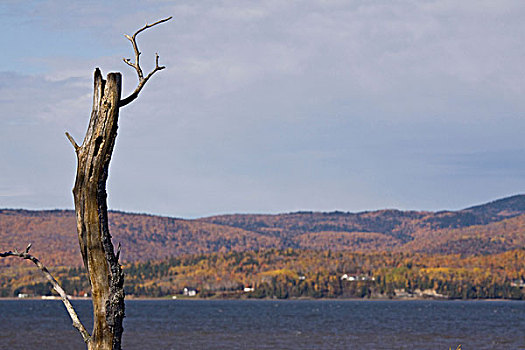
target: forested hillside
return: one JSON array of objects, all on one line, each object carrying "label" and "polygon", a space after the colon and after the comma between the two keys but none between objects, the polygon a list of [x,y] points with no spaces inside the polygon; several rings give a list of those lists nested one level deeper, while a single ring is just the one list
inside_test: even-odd
[{"label": "forested hillside", "polygon": [[[126,277],[125,288],[128,297],[163,297],[183,294],[185,288],[196,292],[195,298],[296,298],[300,297],[317,298],[442,298],[461,299],[490,298],[525,299],[525,249],[520,249],[497,254],[465,257],[457,255],[426,255],[382,252],[370,254],[311,250],[296,250],[290,249],[186,255],[153,261],[124,264]],[[28,264],[15,268],[10,268],[0,275],[0,296],[15,296],[20,293],[38,296],[51,294],[51,290],[39,272]],[[53,268],[54,274],[69,294],[79,296],[89,293],[89,284],[82,268]]]},{"label": "forested hillside", "polygon": [[[109,213],[110,227],[114,241],[122,244],[122,258],[124,262],[144,261],[188,254],[287,248],[362,252],[395,251],[448,254],[492,254],[525,247],[525,196],[519,195],[458,211],[429,212],[386,210],[356,213],[334,212],[328,213],[306,212],[272,215],[241,214],[217,216],[193,220],[187,220],[149,215],[114,212]],[[73,212],[65,210],[37,211],[0,209],[0,250],[21,249],[29,242],[33,243],[33,253],[48,264],[57,266],[70,265],[78,266],[81,262],[76,235],[76,229]]]}]

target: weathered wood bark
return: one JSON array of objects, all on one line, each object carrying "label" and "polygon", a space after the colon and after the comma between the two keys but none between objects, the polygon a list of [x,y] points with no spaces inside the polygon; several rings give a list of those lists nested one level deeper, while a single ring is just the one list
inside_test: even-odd
[{"label": "weathered wood bark", "polygon": [[165,68],[159,65],[159,55],[155,55],[155,67],[145,78],[139,62],[140,53],[136,39],[138,34],[147,29],[170,20],[172,16],[151,24],[147,24],[131,36],[126,35],[133,47],[136,61],[124,58],[124,62],[135,69],[139,80],[136,89],[127,97],[121,100],[121,73],[109,73],[106,81],[102,77],[100,70],[96,69],[94,75],[94,86],[93,107],[87,131],[81,146],[66,132],[67,137],[75,149],[77,157],[77,170],[75,184],[73,190],[79,243],[83,261],[89,277],[91,288],[94,318],[94,325],[92,335],[89,334],[78,318],[65,292],[41,262],[29,253],[30,243],[24,252],[12,251],[0,253],[0,258],[15,256],[33,261],[59,294],[73,322],[73,326],[79,331],[89,350],[120,350],[125,311],[123,282],[125,277],[119,262],[120,245],[115,255],[108,224],[106,184],[110,162],[117,134],[119,109],[135,100],[146,83],[155,73]]},{"label": "weathered wood bark", "polygon": [[119,103],[121,96],[121,73],[108,73],[107,80],[103,79],[100,71],[97,67],[94,74],[94,86],[93,107],[88,128],[82,145],[75,147],[78,161],[75,185],[73,189],[79,243],[84,263],[90,279],[92,296],[94,319],[94,327],[88,349],[101,350],[121,349],[121,339],[123,330],[122,323],[124,316],[124,297],[123,284],[124,276],[112,243],[108,226],[106,194],[106,183],[110,161],[117,133],[119,110]]},{"label": "weathered wood bark", "polygon": [[135,62],[124,58],[124,62],[136,70],[139,82],[132,94],[121,100],[121,73],[109,73],[106,81],[102,77],[100,70],[96,69],[94,75],[94,92],[92,113],[83,143],[80,147],[68,133],[65,133],[75,148],[78,161],[75,185],[73,189],[79,244],[84,263],[90,278],[94,318],[94,326],[92,334],[87,342],[89,350],[121,350],[122,326],[125,311],[123,283],[124,277],[119,261],[119,251],[115,255],[108,224],[106,184],[110,162],[117,134],[119,109],[135,100],[146,83],[156,72],[166,68],[159,65],[159,55],[155,55],[155,67],[145,78],[139,63],[140,52],[136,40],[138,34],[147,29],[170,20],[171,17],[144,26],[131,36],[126,35],[132,44],[135,56]]}]

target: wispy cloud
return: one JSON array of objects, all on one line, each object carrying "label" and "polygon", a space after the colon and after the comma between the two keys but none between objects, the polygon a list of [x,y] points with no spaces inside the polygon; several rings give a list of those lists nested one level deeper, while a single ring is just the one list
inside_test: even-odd
[{"label": "wispy cloud", "polygon": [[[144,70],[153,68],[155,51],[166,68],[150,81],[137,102],[122,110],[119,137],[110,177],[110,204],[121,209],[147,211],[180,216],[232,211],[274,211],[298,209],[357,210],[391,206],[429,209],[465,206],[477,201],[521,190],[525,182],[517,178],[521,168],[505,167],[507,151],[525,149],[519,130],[523,130],[525,58],[525,6],[516,0],[488,1],[339,1],[178,2],[152,1],[115,1],[103,6],[64,1],[7,2],[2,34],[7,47],[0,80],[0,159],[10,166],[10,183],[38,188],[51,182],[50,190],[35,195],[35,203],[52,207],[71,201],[68,186],[59,200],[49,195],[69,180],[75,164],[61,134],[67,129],[80,139],[91,108],[92,70],[99,65],[104,72],[123,71],[125,94],[135,89],[136,74],[122,63],[122,57],[131,57],[131,49],[123,34],[132,32],[146,23],[173,14],[173,21],[141,34],[139,42]],[[58,158],[60,170],[48,168]],[[492,154],[493,161],[485,161],[484,154]],[[42,161],[33,161],[32,151]],[[65,174],[55,180],[58,170]],[[39,177],[27,175],[38,171]]]}]

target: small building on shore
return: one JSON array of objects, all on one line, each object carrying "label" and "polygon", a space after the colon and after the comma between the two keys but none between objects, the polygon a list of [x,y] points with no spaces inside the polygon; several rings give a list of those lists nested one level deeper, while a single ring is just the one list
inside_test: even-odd
[{"label": "small building on shore", "polygon": [[193,297],[197,295],[197,290],[192,288],[185,287],[183,291],[183,295],[186,296]]}]

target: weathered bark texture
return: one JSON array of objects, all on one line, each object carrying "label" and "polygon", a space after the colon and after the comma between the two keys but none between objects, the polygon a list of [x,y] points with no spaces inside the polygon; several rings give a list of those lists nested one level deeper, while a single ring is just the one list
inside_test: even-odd
[{"label": "weathered bark texture", "polygon": [[147,29],[170,20],[171,16],[151,24],[147,24],[131,36],[125,35],[132,44],[135,56],[135,62],[124,58],[124,62],[136,70],[139,81],[135,91],[126,98],[121,99],[121,73],[109,73],[106,81],[102,77],[100,70],[96,69],[94,75],[94,92],[92,113],[83,143],[80,147],[67,132],[66,134],[76,151],[78,164],[75,185],[73,189],[79,244],[84,263],[88,273],[91,285],[94,319],[94,326],[92,334],[87,343],[89,350],[120,350],[123,330],[122,324],[125,310],[123,285],[124,277],[119,261],[119,252],[115,253],[108,225],[106,184],[110,162],[117,134],[119,109],[136,99],[147,81],[157,72],[165,68],[159,65],[159,57],[156,53],[155,68],[145,78],[139,63],[140,52],[136,40],[138,34]]},{"label": "weathered bark texture", "polygon": [[14,256],[30,260],[38,267],[60,295],[73,322],[73,326],[79,331],[89,350],[120,350],[125,311],[123,282],[124,284],[124,275],[118,260],[120,247],[115,255],[108,224],[106,184],[110,162],[117,134],[119,109],[135,100],[146,83],[156,72],[166,68],[159,65],[159,55],[155,55],[155,67],[145,78],[139,62],[140,53],[136,39],[138,34],[147,29],[170,20],[172,16],[151,24],[147,24],[131,36],[125,35],[132,44],[135,56],[135,62],[124,58],[124,62],[136,70],[139,82],[136,88],[128,97],[121,99],[121,73],[109,73],[105,81],[99,69],[94,70],[94,86],[93,107],[87,131],[81,147],[66,131],[67,137],[75,149],[78,163],[75,184],[73,190],[79,243],[84,264],[90,280],[94,318],[94,325],[92,335],[89,334],[78,318],[64,291],[41,262],[29,253],[30,243],[24,252],[10,251],[0,254],[0,258]]},{"label": "weathered bark texture", "polygon": [[90,279],[92,296],[94,319],[94,326],[91,338],[88,344],[88,349],[101,350],[121,349],[121,339],[123,330],[122,323],[124,316],[124,295],[123,286],[124,276],[112,243],[108,226],[106,194],[106,183],[110,161],[117,133],[119,110],[119,103],[121,96],[121,73],[108,73],[107,80],[103,79],[100,71],[97,67],[94,74],[94,88],[93,107],[89,124],[83,143],[80,147],[74,143],[78,161],[75,185],[73,189],[79,244],[84,263]]}]

